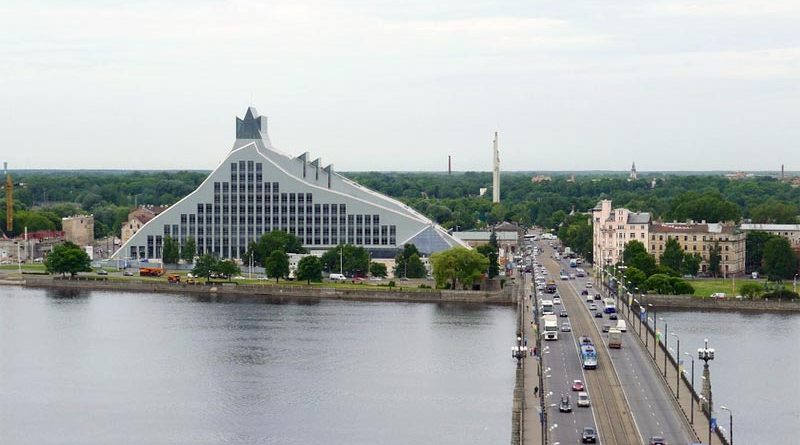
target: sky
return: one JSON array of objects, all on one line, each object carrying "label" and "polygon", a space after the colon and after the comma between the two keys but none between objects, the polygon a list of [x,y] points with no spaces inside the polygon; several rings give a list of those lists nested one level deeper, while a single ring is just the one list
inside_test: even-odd
[{"label": "sky", "polygon": [[446,171],[448,154],[456,171],[491,171],[493,131],[499,131],[502,170],[627,170],[634,160],[639,170],[779,170],[800,170],[800,25],[800,2],[793,0],[614,1],[330,0],[43,0],[1,0],[0,13],[0,161],[8,161],[11,169],[214,169],[234,144],[235,119],[251,105],[268,118],[271,142],[281,151],[295,155],[307,151],[341,171]]}]

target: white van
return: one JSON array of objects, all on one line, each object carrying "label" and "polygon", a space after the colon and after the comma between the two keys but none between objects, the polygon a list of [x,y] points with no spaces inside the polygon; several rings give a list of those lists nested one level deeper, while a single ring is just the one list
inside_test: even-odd
[{"label": "white van", "polygon": [[347,279],[343,274],[337,273],[332,273],[329,275],[329,279],[332,281],[346,281]]},{"label": "white van", "polygon": [[626,332],[627,330],[626,320],[618,320],[617,323],[616,329],[622,332]]}]

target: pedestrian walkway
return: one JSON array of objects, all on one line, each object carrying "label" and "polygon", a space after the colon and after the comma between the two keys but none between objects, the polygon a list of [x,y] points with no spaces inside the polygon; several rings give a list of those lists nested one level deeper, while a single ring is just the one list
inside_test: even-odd
[{"label": "pedestrian walkway", "polygon": [[532,297],[531,280],[524,280],[521,289],[524,302],[522,306],[523,312],[523,324],[528,343],[529,352],[524,360],[524,382],[523,427],[523,445],[543,444],[542,427],[540,415],[541,406],[540,397],[543,389],[539,387],[541,381],[539,373],[540,369],[539,352],[537,348],[537,356],[533,356],[534,349],[537,345],[538,332],[533,321],[532,311],[536,302]]}]

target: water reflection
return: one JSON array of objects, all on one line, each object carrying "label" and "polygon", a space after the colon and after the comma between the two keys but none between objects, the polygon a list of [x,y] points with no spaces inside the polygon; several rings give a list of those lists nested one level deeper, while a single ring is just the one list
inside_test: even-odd
[{"label": "water reflection", "polygon": [[75,300],[88,299],[90,295],[89,291],[78,289],[48,289],[45,291],[47,297],[51,299],[58,300]]}]

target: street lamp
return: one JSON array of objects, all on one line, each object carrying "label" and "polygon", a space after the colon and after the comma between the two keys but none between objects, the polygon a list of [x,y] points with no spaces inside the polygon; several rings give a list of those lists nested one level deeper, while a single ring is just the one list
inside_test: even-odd
[{"label": "street lamp", "polygon": [[709,429],[708,436],[709,444],[711,441],[711,431],[713,412],[713,403],[711,385],[710,380],[709,361],[713,361],[715,352],[713,348],[708,348],[708,339],[704,339],[704,348],[698,348],[698,359],[704,361],[703,380],[704,378],[703,387],[704,398],[707,405],[707,410],[709,418]]},{"label": "street lamp", "polygon": [[653,330],[654,342],[653,357],[655,361],[656,356],[657,340],[656,336],[657,326],[657,315],[655,307],[651,304],[646,305],[651,308],[652,308],[653,314]]},{"label": "street lamp", "polygon": [[680,378],[681,371],[680,366],[680,339],[677,333],[671,333],[670,335],[675,337],[677,342],[677,348],[675,356],[676,364],[676,398],[680,404],[679,398]]},{"label": "street lamp", "polygon": [[729,424],[730,432],[729,430],[730,438],[730,445],[733,445],[733,417],[732,410],[724,406],[720,406],[720,409],[723,410],[728,411],[729,415]]},{"label": "street lamp", "polygon": [[666,320],[665,321],[663,317],[658,319],[664,321],[664,329],[665,331],[663,336],[664,350],[664,376],[666,379],[667,361],[667,354],[668,332],[668,326]]},{"label": "street lamp", "polygon": [[694,411],[693,407],[694,403],[694,357],[689,353],[687,352],[683,354],[691,358],[691,385],[692,393],[690,399],[691,400],[690,404],[690,408],[691,416],[690,423],[693,424],[694,416]]}]

